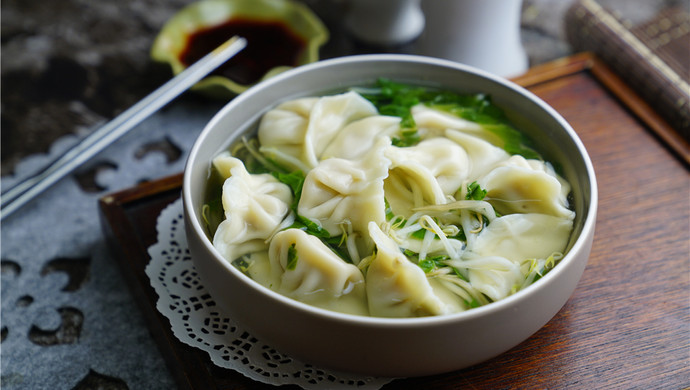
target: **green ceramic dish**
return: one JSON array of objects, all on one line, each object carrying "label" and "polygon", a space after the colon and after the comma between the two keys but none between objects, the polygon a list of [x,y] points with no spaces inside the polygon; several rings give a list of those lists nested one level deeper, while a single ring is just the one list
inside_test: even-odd
[{"label": "green ceramic dish", "polygon": [[[202,0],[186,7],[172,17],[164,26],[154,41],[151,51],[151,59],[171,65],[173,74],[177,75],[187,66],[179,59],[187,46],[189,37],[200,30],[220,25],[232,19],[250,20],[260,22],[280,22],[305,42],[305,46],[298,58],[297,64],[301,65],[317,61],[319,57],[319,49],[328,39],[329,33],[325,26],[309,8],[298,2],[290,0]],[[232,97],[246,90],[255,83],[244,85],[219,75],[211,75],[196,84],[192,89],[211,97],[222,98]],[[291,68],[290,66],[278,66],[269,70],[259,81],[263,80]]]}]

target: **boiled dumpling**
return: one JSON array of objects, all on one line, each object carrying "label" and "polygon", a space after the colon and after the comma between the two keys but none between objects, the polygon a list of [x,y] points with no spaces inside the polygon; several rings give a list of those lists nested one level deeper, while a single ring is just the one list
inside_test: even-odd
[{"label": "boiled dumpling", "polygon": [[543,162],[535,160],[527,160],[520,156],[513,156],[508,160],[499,164],[485,176],[477,180],[481,187],[487,190],[487,199],[500,214],[523,213],[541,213],[569,219],[574,218],[574,212],[568,209],[567,195],[570,190],[569,185],[564,181],[559,179],[553,171],[546,166]]},{"label": "boiled dumpling", "polygon": [[540,172],[543,172],[557,179],[561,185],[561,192],[560,196],[563,202],[567,204],[567,197],[571,190],[570,184],[566,180],[556,173],[552,165],[544,161],[533,159],[527,159],[519,155],[515,155],[499,163],[494,167],[509,166],[515,166],[527,168]]},{"label": "boiled dumpling", "polygon": [[491,263],[500,262],[505,265],[502,267],[481,267],[473,268],[468,270],[468,278],[473,288],[495,301],[505,298],[514,291],[515,286],[519,286],[524,279],[524,275],[521,273],[519,264],[511,262],[503,258],[494,255],[492,258],[484,259]]},{"label": "boiled dumpling", "polygon": [[393,168],[398,167],[404,167],[408,170],[417,170],[421,176],[429,175],[433,176],[444,194],[449,195],[454,194],[467,178],[469,167],[468,157],[466,151],[458,145],[443,138],[434,138],[420,142],[417,146],[405,147],[398,147],[392,146],[386,149],[385,155],[391,160]]},{"label": "boiled dumpling", "polygon": [[389,175],[384,182],[385,196],[394,214],[400,216],[407,218],[413,214],[413,209],[419,207],[430,204],[433,205],[445,203],[446,200],[443,191],[431,174],[415,169],[405,169],[405,167],[395,167],[390,170]]},{"label": "boiled dumpling", "polygon": [[[459,294],[465,301],[469,302],[475,299],[484,300],[480,293],[494,300],[502,299],[514,291],[515,286],[520,285],[525,278],[521,271],[520,263],[497,255],[482,255],[472,252],[466,251],[461,259],[449,260],[445,262],[459,270],[469,279],[469,286],[463,286]],[[459,292],[455,288],[453,291]]]},{"label": "boiled dumpling", "polygon": [[385,205],[383,181],[388,172],[390,161],[383,156],[383,151],[391,141],[387,139],[380,139],[375,147],[371,149],[364,159],[355,161],[336,158],[331,158],[323,161],[307,174],[302,189],[302,193],[298,206],[298,213],[302,216],[309,218],[323,227],[333,236],[339,235],[348,230],[346,225],[350,224],[355,231],[366,234],[369,221],[380,223],[385,222]]},{"label": "boiled dumpling", "polygon": [[336,255],[324,244],[318,238],[298,229],[291,228],[277,233],[272,239],[269,247],[268,254],[272,276],[264,280],[276,282],[270,288],[296,300],[316,306],[336,311],[354,314],[367,315],[366,294],[363,275],[355,265],[347,263]]},{"label": "boiled dumpling", "polygon": [[[520,270],[520,264],[526,259],[545,259],[554,254],[565,250],[565,246],[572,229],[572,220],[541,214],[509,214],[496,219],[483,229],[464,256],[471,259],[474,264],[494,264],[490,267],[471,267],[468,272],[470,282],[475,288],[494,300],[501,299],[509,295],[515,286],[519,286],[525,277]],[[453,265],[461,266],[461,262]]]},{"label": "boiled dumpling", "polygon": [[262,118],[258,128],[258,139],[261,145],[261,151],[273,157],[276,161],[292,170],[301,170],[306,171],[308,168],[303,161],[304,147],[304,141],[312,109],[320,98],[310,97],[287,101],[268,111]]},{"label": "boiled dumpling", "polygon": [[353,122],[342,129],[323,153],[322,159],[326,159],[332,157],[347,159],[357,159],[362,157],[375,145],[379,138],[384,137],[388,137],[400,131],[400,118],[397,117],[377,115],[364,118]]},{"label": "boiled dumpling", "polygon": [[505,150],[490,143],[480,138],[455,130],[450,129],[445,132],[445,136],[459,145],[464,148],[467,153],[469,162],[468,178],[470,182],[474,181],[479,177],[483,175],[497,164],[510,158],[510,156]]},{"label": "boiled dumpling", "polygon": [[370,221],[369,228],[369,233],[376,245],[376,251],[366,272],[366,287],[370,314],[374,316],[387,317],[414,317],[446,314],[452,309],[435,294],[422,269],[408,260],[391,238],[384,234],[376,223]]},{"label": "boiled dumpling", "polygon": [[321,98],[314,107],[310,116],[309,125],[305,139],[306,148],[305,149],[307,161],[311,164],[312,167],[317,165],[323,152],[340,130],[348,124],[356,120],[366,117],[379,114],[376,108],[371,102],[354,92],[349,92],[338,95],[330,96]]},{"label": "boiled dumpling", "polygon": [[226,219],[219,224],[214,236],[213,243],[216,248],[228,261],[232,261],[245,254],[260,250],[265,250],[265,240],[271,236],[278,227],[289,211],[289,205],[292,201],[292,193],[290,188],[276,179],[270,174],[263,174],[253,175],[248,173],[242,161],[228,154],[224,153],[214,159],[213,164],[220,174],[225,179],[222,190],[222,201]]},{"label": "boiled dumpling", "polygon": [[384,184],[387,199],[393,212],[397,215],[401,215],[407,217],[412,214],[412,209],[426,205],[436,205],[446,203],[449,196],[455,193],[461,186],[467,177],[469,165],[467,154],[460,146],[443,138],[433,138],[420,142],[417,146],[403,148],[392,146],[386,150],[386,155],[391,161],[391,167],[389,175]]},{"label": "boiled dumpling", "polygon": [[482,256],[500,256],[516,262],[520,262],[526,259],[542,259],[546,258],[555,252],[560,252],[564,251],[573,226],[572,220],[555,216],[542,214],[509,214],[495,219],[479,233],[471,249],[475,253]]},{"label": "boiled dumpling", "polygon": [[[297,103],[285,103],[277,108],[284,112],[275,113],[269,112],[271,120],[261,122],[258,133],[261,146],[260,151],[292,169],[297,169],[307,172],[318,164],[322,154],[341,129],[353,121],[377,114],[377,109],[373,104],[355,92],[348,92],[342,94],[318,98],[316,101],[299,99]],[[308,116],[303,115],[308,111]]]},{"label": "boiled dumpling", "polygon": [[453,114],[421,104],[412,107],[411,112],[423,139],[433,137],[443,136],[447,129],[451,129],[463,132],[491,143],[495,145],[500,145],[504,142],[498,136],[486,130],[479,124],[459,117]]}]

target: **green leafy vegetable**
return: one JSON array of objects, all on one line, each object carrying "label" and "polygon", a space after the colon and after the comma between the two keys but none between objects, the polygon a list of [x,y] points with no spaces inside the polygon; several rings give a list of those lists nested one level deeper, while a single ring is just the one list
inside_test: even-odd
[{"label": "green leafy vegetable", "polygon": [[295,221],[289,228],[293,228],[300,229],[311,235],[315,236],[322,239],[325,238],[331,238],[330,233],[315,222],[301,215],[297,215]]},{"label": "green leafy vegetable", "polygon": [[436,255],[434,256],[429,256],[423,260],[418,261],[418,265],[426,272],[430,272],[431,270],[446,267],[452,268],[443,262],[449,259],[447,255]]},{"label": "green leafy vegetable", "polygon": [[300,215],[297,215],[296,220],[289,228],[295,228],[300,229],[311,235],[317,237],[333,252],[348,263],[353,263],[352,258],[347,250],[345,240],[347,239],[345,234],[335,236],[331,236],[329,232],[313,221]]},{"label": "green leafy vegetable", "polygon": [[537,159],[541,156],[533,149],[529,140],[524,134],[514,128],[503,111],[493,103],[490,96],[482,93],[474,94],[459,94],[448,91],[443,91],[413,86],[393,81],[385,78],[380,78],[374,87],[365,89],[361,94],[376,106],[380,114],[401,117],[401,136],[393,138],[393,145],[401,147],[414,146],[420,141],[417,126],[411,113],[411,108],[420,103],[439,110],[450,113],[464,119],[480,124],[485,130],[498,136],[503,142],[502,148],[511,154],[518,154],[529,159]]},{"label": "green leafy vegetable", "polygon": [[279,181],[287,185],[291,188],[293,195],[293,200],[291,205],[291,209],[297,214],[297,208],[301,194],[305,178],[305,174],[301,171],[295,171],[290,173],[286,173],[274,171],[270,173]]},{"label": "green leafy vegetable", "polygon": [[394,82],[388,79],[382,78],[378,80],[375,88],[369,90],[363,96],[373,103],[377,108],[381,115],[396,116],[401,118],[400,126],[402,130],[399,137],[393,137],[392,142],[395,146],[403,147],[416,145],[420,140],[417,130],[417,126],[411,113],[411,108],[424,100],[427,93],[425,89]]},{"label": "green leafy vegetable", "polygon": [[303,184],[305,179],[305,174],[301,171],[296,171],[288,174],[280,172],[272,172],[272,175],[281,182],[289,186],[292,189],[294,197],[299,198],[301,194]]},{"label": "green leafy vegetable", "polygon": [[531,271],[535,273],[535,276],[531,283],[533,283],[541,278],[549,272],[563,256],[561,253],[554,253],[549,256],[541,269],[532,269]]},{"label": "green leafy vegetable", "polygon": [[[427,274],[435,270],[442,269],[447,269],[460,279],[466,282],[470,282],[469,281],[466,276],[460,272],[460,270],[445,263],[449,258],[445,255],[438,255],[434,256],[430,256],[422,260],[417,261],[418,266]],[[419,254],[407,253],[406,252],[406,256],[412,254],[412,258]]]},{"label": "green leafy vegetable", "polygon": [[213,168],[210,173],[206,188],[205,202],[202,206],[201,211],[201,216],[210,238],[213,237],[219,225],[225,218],[222,201],[222,193],[223,177]]},{"label": "green leafy vegetable", "polygon": [[202,206],[201,214],[207,230],[211,235],[214,234],[223,219],[223,208],[221,199],[216,198]]},{"label": "green leafy vegetable", "polygon": [[286,269],[289,270],[293,270],[296,268],[298,259],[298,255],[295,242],[288,248]]},{"label": "green leafy vegetable", "polygon": [[401,132],[400,137],[394,137],[391,139],[392,145],[399,147],[407,147],[416,145],[420,141],[420,137],[419,132],[415,129],[405,129]]},{"label": "green leafy vegetable", "polygon": [[481,188],[479,184],[475,181],[470,184],[467,185],[467,194],[465,198],[468,200],[483,200],[487,193],[487,191],[486,190]]},{"label": "green leafy vegetable", "polygon": [[434,261],[430,259],[425,259],[418,262],[419,267],[426,273],[428,273],[432,271],[436,268],[436,265]]},{"label": "green leafy vegetable", "polygon": [[[529,159],[537,159],[541,156],[533,149],[529,140],[524,134],[512,126],[505,115],[502,110],[493,104],[489,96],[481,94],[477,94],[474,100],[464,98],[460,95],[456,95],[454,98],[442,99],[441,103],[436,102],[429,104],[430,107],[447,112],[451,113],[461,118],[480,124],[483,128],[499,137],[503,142],[502,148],[511,155],[518,154]],[[462,105],[466,102],[471,102],[471,105]]]},{"label": "green leafy vegetable", "polygon": [[459,231],[458,232],[458,233],[453,236],[450,236],[447,238],[454,239],[465,242],[468,241],[463,228],[461,227],[463,226],[457,226]]},{"label": "green leafy vegetable", "polygon": [[373,89],[374,93],[362,95],[375,105],[381,115],[397,116],[401,118],[401,127],[404,129],[415,129],[416,125],[409,109],[427,99],[428,92],[426,89],[395,82],[388,79],[382,78],[377,81],[376,87],[379,89]]},{"label": "green leafy vegetable", "polygon": [[232,262],[233,267],[234,266],[243,273],[248,276],[250,276],[248,271],[250,264],[245,258],[246,257],[240,257]]},{"label": "green leafy vegetable", "polygon": [[472,300],[470,301],[465,300],[465,305],[469,308],[476,308],[480,306],[481,306],[481,304],[476,298],[472,298]]},{"label": "green leafy vegetable", "polygon": [[[410,237],[413,238],[421,240],[423,240],[426,234],[427,230],[427,229],[422,228],[410,234]],[[435,235],[434,238],[437,239],[439,238]]]}]

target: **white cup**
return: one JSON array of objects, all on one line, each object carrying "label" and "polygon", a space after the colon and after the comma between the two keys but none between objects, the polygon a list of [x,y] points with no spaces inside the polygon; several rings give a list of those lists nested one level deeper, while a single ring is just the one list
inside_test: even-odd
[{"label": "white cup", "polygon": [[423,0],[421,6],[426,19],[425,29],[414,44],[414,53],[447,59],[473,66],[504,77],[509,77],[519,75],[528,69],[528,59],[521,42],[520,33],[520,23],[522,0]]},{"label": "white cup", "polygon": [[348,0],[345,18],[345,25],[352,36],[361,41],[368,44],[382,46],[394,46],[408,43],[417,38],[424,28],[424,16],[421,11],[420,0]]}]

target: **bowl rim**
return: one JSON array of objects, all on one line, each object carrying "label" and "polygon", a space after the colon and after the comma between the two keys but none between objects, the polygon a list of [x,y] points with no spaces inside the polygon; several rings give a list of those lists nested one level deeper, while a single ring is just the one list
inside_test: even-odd
[{"label": "bowl rim", "polygon": [[[184,172],[182,193],[184,213],[189,213],[185,223],[192,223],[192,231],[200,237],[207,252],[212,255],[212,261],[218,262],[241,282],[258,292],[306,314],[336,321],[345,322],[357,325],[402,328],[445,324],[467,321],[509,309],[517,303],[534,294],[538,294],[541,287],[553,282],[557,277],[567,269],[566,265],[575,261],[576,254],[580,252],[587,243],[587,234],[593,234],[598,206],[598,190],[594,168],[590,157],[578,135],[566,120],[553,108],[530,91],[509,80],[477,68],[448,60],[418,55],[402,54],[361,54],[323,60],[295,68],[253,86],[225,105],[206,125],[194,143],[190,151]],[[354,63],[363,65],[373,62],[403,62],[445,67],[472,74],[499,84],[505,88],[513,90],[536,105],[557,121],[562,130],[566,132],[575,145],[586,169],[587,180],[590,184],[589,203],[579,235],[568,251],[555,267],[537,281],[511,295],[492,303],[465,311],[443,315],[407,318],[391,318],[356,315],[338,312],[310,305],[285,296],[266,287],[240,272],[217,251],[199,222],[198,213],[192,204],[191,169],[186,169],[193,163],[204,140],[220,120],[237,106],[252,96],[296,75],[336,65],[344,65]]]}]

